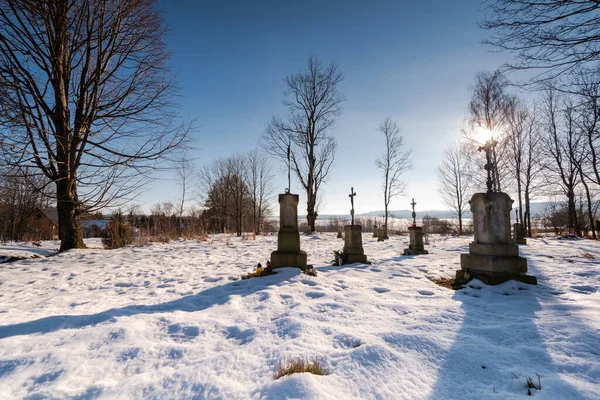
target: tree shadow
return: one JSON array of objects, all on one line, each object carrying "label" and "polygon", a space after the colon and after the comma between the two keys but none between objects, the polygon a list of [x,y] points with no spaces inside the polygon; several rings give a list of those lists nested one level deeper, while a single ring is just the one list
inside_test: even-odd
[{"label": "tree shadow", "polygon": [[125,317],[140,314],[146,314],[163,313],[177,311],[192,312],[201,311],[213,306],[225,304],[232,295],[247,296],[271,286],[281,286],[300,273],[298,268],[279,268],[275,274],[264,277],[231,282],[223,285],[212,287],[193,295],[186,296],[167,302],[148,305],[133,305],[110,309],[96,314],[82,315],[56,315],[22,323],[0,326],[0,339],[16,336],[52,332],[64,329],[77,329],[95,325],[119,317]]},{"label": "tree shadow", "polygon": [[[527,394],[526,378],[530,377],[537,383],[536,372],[541,376],[542,394],[551,398],[574,399],[582,398],[586,396],[561,377],[560,373],[576,373],[554,363],[545,343],[549,341],[540,334],[535,322],[539,317],[535,314],[543,309],[538,300],[540,293],[548,289],[512,281],[496,286],[487,286],[475,279],[465,288],[455,292],[453,299],[460,302],[464,317],[449,352],[439,355],[439,361],[443,364],[438,371],[437,379],[429,398],[434,399],[451,398],[476,399],[498,396],[508,398]],[[594,339],[586,333],[583,338],[575,332],[585,332],[586,328],[578,325],[576,320],[569,327],[569,338],[564,340],[587,340],[589,347],[593,347]]]}]

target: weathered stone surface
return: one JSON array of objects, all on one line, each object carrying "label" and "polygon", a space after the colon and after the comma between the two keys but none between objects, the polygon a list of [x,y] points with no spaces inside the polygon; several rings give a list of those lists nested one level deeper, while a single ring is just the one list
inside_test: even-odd
[{"label": "weathered stone surface", "polygon": [[277,251],[271,253],[271,262],[272,268],[285,267],[298,267],[305,270],[307,263],[307,256],[306,252],[300,250],[300,237],[298,229],[297,207],[299,200],[299,196],[295,194],[287,193],[279,195],[280,211],[280,228],[278,234],[278,246]]},{"label": "weathered stone surface", "polygon": [[473,242],[469,244],[469,250],[470,254],[476,254],[494,256],[519,257],[519,250],[517,245],[511,244],[495,244],[477,243]]},{"label": "weathered stone surface", "polygon": [[344,236],[345,244],[343,249],[344,259],[344,264],[359,263],[367,263],[367,258],[364,254],[364,250],[362,246],[362,229],[361,225],[348,225],[344,227]]},{"label": "weathered stone surface", "polygon": [[421,227],[411,226],[407,229],[409,230],[409,237],[410,241],[408,249],[404,249],[404,255],[410,255],[429,254],[424,248],[423,241],[423,228]]},{"label": "weathered stone surface", "polygon": [[473,196],[470,202],[471,210],[473,214],[473,220],[475,235],[474,241],[477,243],[506,244],[511,243],[510,214],[513,201],[506,193],[498,192],[493,193],[478,193]]},{"label": "weathered stone surface", "polygon": [[461,270],[457,271],[456,277],[457,281],[462,282],[475,278],[479,279],[487,284],[497,284],[513,279],[536,285],[537,281],[535,277],[526,275],[527,269],[527,260],[519,256],[518,247],[511,237],[510,220],[510,213],[513,202],[506,193],[497,192],[495,193],[478,193],[473,196],[470,202],[474,227],[474,242],[469,245],[469,254],[461,254]]},{"label": "weathered stone surface", "polygon": [[374,225],[373,228],[373,233],[372,237],[374,238],[378,237],[378,230],[376,225]]},{"label": "weathered stone surface", "polygon": [[380,242],[384,241],[384,232],[382,228],[378,228],[377,231],[377,241]]}]

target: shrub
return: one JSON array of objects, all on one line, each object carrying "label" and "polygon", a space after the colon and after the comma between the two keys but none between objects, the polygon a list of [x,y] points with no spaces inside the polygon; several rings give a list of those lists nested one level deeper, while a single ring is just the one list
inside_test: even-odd
[{"label": "shrub", "polygon": [[108,224],[107,228],[102,241],[106,249],[113,249],[120,248],[133,242],[133,235],[130,226],[126,224],[125,219],[121,211],[117,210],[112,216],[111,220]]},{"label": "shrub", "polygon": [[274,379],[278,379],[284,376],[289,375],[296,373],[303,373],[308,372],[317,375],[327,375],[331,372],[317,360],[311,362],[300,358],[299,359],[284,361],[280,361],[277,367],[274,372]]}]

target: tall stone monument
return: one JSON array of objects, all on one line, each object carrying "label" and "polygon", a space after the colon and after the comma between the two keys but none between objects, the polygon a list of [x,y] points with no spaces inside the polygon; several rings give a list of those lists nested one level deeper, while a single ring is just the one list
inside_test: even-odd
[{"label": "tall stone monument", "polygon": [[344,230],[343,264],[360,263],[367,263],[367,259],[362,246],[362,229],[361,225],[354,224],[354,204],[353,200],[356,195],[352,187],[351,189],[350,198],[352,207],[351,210],[351,225],[345,225]]},{"label": "tall stone monument", "polygon": [[300,237],[298,229],[298,223],[297,208],[299,201],[299,195],[288,193],[280,194],[278,199],[280,206],[280,228],[278,234],[278,242],[277,251],[271,252],[271,264],[272,268],[287,267],[297,267],[303,270],[307,267],[307,252],[300,250]]},{"label": "tall stone monument", "polygon": [[469,254],[461,254],[461,269],[456,274],[456,281],[461,284],[473,278],[477,278],[487,284],[495,285],[512,279],[531,284],[537,284],[537,280],[534,276],[526,275],[527,269],[527,260],[519,256],[519,248],[511,238],[511,221],[510,216],[513,200],[505,193],[492,191],[493,181],[491,177],[492,164],[490,153],[495,143],[491,140],[479,149],[486,151],[487,163],[485,167],[488,173],[487,186],[487,193],[476,193],[469,202],[471,211],[473,215],[474,235],[474,240],[469,246]]},{"label": "tall stone monument", "polygon": [[404,250],[403,255],[413,255],[428,254],[428,251],[424,250],[423,237],[423,231],[422,227],[416,226],[416,216],[415,207],[416,203],[413,197],[411,205],[413,209],[412,213],[413,221],[412,225],[408,228],[409,232],[409,248]]}]

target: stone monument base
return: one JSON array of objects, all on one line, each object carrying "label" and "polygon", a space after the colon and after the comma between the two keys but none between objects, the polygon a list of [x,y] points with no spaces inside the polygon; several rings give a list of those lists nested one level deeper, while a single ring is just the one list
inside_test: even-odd
[{"label": "stone monument base", "polygon": [[404,249],[403,255],[413,255],[430,254],[424,249],[423,238],[423,232],[422,227],[411,226],[408,228],[409,232],[410,243],[408,249]]},{"label": "stone monument base", "polygon": [[522,239],[517,239],[515,240],[516,244],[521,245],[527,245],[527,240],[524,238],[520,238]]},{"label": "stone monument base", "polygon": [[469,247],[470,254],[461,254],[461,270],[456,272],[456,281],[460,283],[465,283],[474,278],[478,279],[487,284],[494,285],[510,280],[515,280],[530,284],[537,284],[537,280],[535,276],[526,275],[527,269],[527,260],[518,255],[518,246],[514,244],[493,244],[471,243]]},{"label": "stone monument base", "polygon": [[275,251],[271,253],[271,259],[270,259],[272,268],[287,267],[296,267],[305,270],[307,266],[307,253],[301,250],[296,252]]},{"label": "stone monument base", "polygon": [[409,244],[409,248],[405,249],[404,248],[403,255],[418,255],[429,254],[427,250],[421,249],[413,249]]},{"label": "stone monument base", "polygon": [[344,232],[345,244],[343,250],[343,264],[362,263],[367,265],[368,262],[362,246],[362,229],[361,225],[348,225],[344,227]]}]

